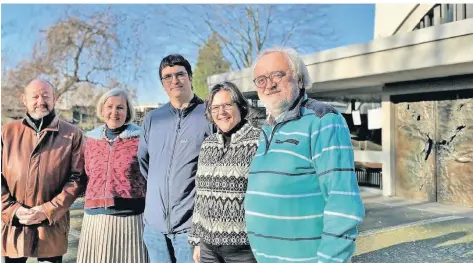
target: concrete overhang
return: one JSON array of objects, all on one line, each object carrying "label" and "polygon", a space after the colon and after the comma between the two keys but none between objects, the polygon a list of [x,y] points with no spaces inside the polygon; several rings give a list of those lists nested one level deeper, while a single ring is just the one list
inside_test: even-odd
[{"label": "concrete overhang", "polygon": [[[406,81],[467,74],[473,73],[473,18],[426,28],[406,33],[378,39],[365,43],[341,47],[304,56],[303,59],[308,69],[313,85],[308,91],[312,94],[362,88],[372,87],[377,90],[385,84]],[[255,87],[252,81],[252,73],[250,67],[242,70],[211,76],[207,79],[209,86],[227,80],[234,82],[247,95],[255,95]]]}]

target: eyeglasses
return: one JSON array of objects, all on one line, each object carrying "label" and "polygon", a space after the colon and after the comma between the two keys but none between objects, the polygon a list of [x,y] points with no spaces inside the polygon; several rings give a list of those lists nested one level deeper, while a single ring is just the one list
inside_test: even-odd
[{"label": "eyeglasses", "polygon": [[210,106],[210,109],[212,113],[218,113],[220,108],[223,107],[224,110],[227,111],[231,110],[233,108],[234,104],[233,102],[231,103],[226,103],[218,105],[214,105]]},{"label": "eyeglasses", "polygon": [[284,71],[274,71],[269,73],[269,76],[262,75],[254,79],[253,81],[257,88],[264,88],[267,84],[267,80],[269,80],[273,83],[279,83],[286,74],[286,72]]},{"label": "eyeglasses", "polygon": [[179,73],[165,75],[165,76],[160,79],[165,83],[168,84],[172,82],[173,76],[175,76],[179,81],[180,82],[184,82],[186,79],[186,75],[188,75],[188,73],[184,72],[177,72]]}]

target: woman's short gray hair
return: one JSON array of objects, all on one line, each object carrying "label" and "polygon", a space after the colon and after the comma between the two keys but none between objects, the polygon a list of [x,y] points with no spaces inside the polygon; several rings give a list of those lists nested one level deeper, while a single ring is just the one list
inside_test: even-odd
[{"label": "woman's short gray hair", "polygon": [[206,107],[205,116],[209,122],[214,123],[211,112],[211,106],[215,95],[219,92],[223,90],[228,91],[231,95],[232,101],[238,106],[241,116],[242,121],[248,114],[248,103],[238,88],[234,83],[227,81],[220,83],[213,86],[206,100]]},{"label": "woman's short gray hair", "polygon": [[103,121],[104,121],[104,119],[102,113],[103,107],[107,99],[111,97],[120,96],[126,100],[127,106],[127,116],[125,120],[125,124],[129,124],[130,123],[134,120],[135,116],[134,104],[133,103],[128,92],[126,90],[119,88],[115,88],[113,89],[108,91],[103,94],[98,101],[96,108],[96,114],[99,119]]},{"label": "woman's short gray hair", "polygon": [[[310,77],[306,66],[304,62],[300,56],[295,49],[287,47],[273,47],[275,48],[270,48],[262,51],[258,56],[255,61],[252,68],[254,75],[254,70],[260,58],[270,53],[275,53],[273,52],[282,53],[287,58],[291,71],[293,71],[298,78],[298,82],[302,82],[302,88],[306,89],[310,89],[311,83]],[[258,76],[253,76],[256,77]]]}]

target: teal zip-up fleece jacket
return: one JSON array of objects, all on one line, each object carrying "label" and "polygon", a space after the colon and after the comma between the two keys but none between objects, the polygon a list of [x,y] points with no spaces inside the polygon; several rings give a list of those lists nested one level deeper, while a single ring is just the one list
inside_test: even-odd
[{"label": "teal zip-up fleece jacket", "polygon": [[288,111],[272,125],[264,125],[257,152],[251,164],[245,201],[245,211],[246,227],[250,243],[258,263],[289,262],[341,263],[349,261],[355,250],[355,240],[358,234],[357,226],[362,222],[365,213],[354,169],[353,150],[348,127],[343,116],[328,104],[311,99],[310,100],[302,89],[301,94]]}]

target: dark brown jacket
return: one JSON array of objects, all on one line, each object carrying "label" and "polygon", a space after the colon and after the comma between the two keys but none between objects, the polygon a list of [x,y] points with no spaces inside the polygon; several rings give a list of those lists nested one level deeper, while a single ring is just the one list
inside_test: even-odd
[{"label": "dark brown jacket", "polygon": [[[2,229],[2,256],[13,257],[51,257],[64,255],[67,251],[69,226],[69,208],[84,188],[85,183],[83,149],[83,136],[80,130],[56,116],[50,125],[37,134],[35,130],[28,125],[26,119],[5,124],[2,128],[2,183],[1,187],[2,205],[1,209]],[[29,208],[39,205],[43,207],[48,219],[40,224],[28,226],[22,225],[14,215],[17,209],[22,206]]]}]

